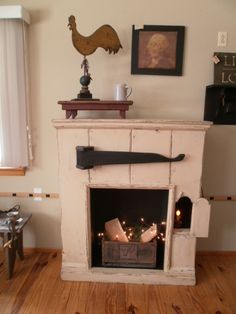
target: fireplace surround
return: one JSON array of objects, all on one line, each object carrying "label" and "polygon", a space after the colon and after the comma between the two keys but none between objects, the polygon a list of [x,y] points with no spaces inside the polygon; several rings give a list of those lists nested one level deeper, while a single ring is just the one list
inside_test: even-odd
[{"label": "fireplace surround", "polygon": [[[196,242],[198,237],[207,237],[209,228],[210,208],[208,201],[202,198],[200,193],[201,189],[202,164],[205,134],[211,123],[206,122],[180,121],[148,120],[112,120],[69,119],[65,120],[54,120],[53,124],[57,131],[59,166],[60,199],[62,208],[61,231],[63,250],[61,276],[63,280],[157,284],[175,284],[194,285],[196,281],[195,268]],[[100,217],[99,207],[105,216],[103,220],[114,218],[120,214],[117,208],[112,209],[102,201],[103,197],[98,194],[107,192],[114,193],[106,198],[126,198],[126,193],[137,193],[134,199],[143,191],[142,199],[158,199],[158,191],[165,191],[166,212],[164,217],[166,226],[162,262],[153,269],[114,267],[103,267],[93,247],[93,240],[100,226],[96,226],[94,215]],[[172,159],[181,154],[185,154],[185,158],[181,161],[176,162],[111,165],[99,165],[86,170],[76,168],[76,146],[92,146],[98,151],[110,151],[143,152],[160,154]],[[180,205],[183,198],[191,202],[190,223],[181,228],[176,225],[176,204]],[[137,212],[137,216],[145,214],[138,206],[131,208],[131,204],[127,208],[123,205],[123,212],[129,215],[129,211]],[[159,199],[153,214],[155,219],[163,214],[159,212],[161,203]],[[150,191],[154,191],[154,196],[145,196]],[[157,249],[157,256],[162,252]],[[131,198],[131,203],[135,203]]]}]

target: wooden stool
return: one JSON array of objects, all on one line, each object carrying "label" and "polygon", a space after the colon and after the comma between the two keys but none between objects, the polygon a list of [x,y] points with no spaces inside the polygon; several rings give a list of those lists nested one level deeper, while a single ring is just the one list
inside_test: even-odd
[{"label": "wooden stool", "polygon": [[[21,221],[16,223],[15,228],[15,236],[10,245],[8,245],[5,249],[5,256],[7,268],[8,275],[8,279],[12,278],[16,256],[16,251],[22,261],[24,259],[23,246],[23,229],[27,222],[28,222],[32,215],[28,213],[28,215],[21,216],[22,220]],[[6,243],[12,239],[12,232],[9,225],[7,224],[0,224],[0,235],[3,239],[4,243]]]}]

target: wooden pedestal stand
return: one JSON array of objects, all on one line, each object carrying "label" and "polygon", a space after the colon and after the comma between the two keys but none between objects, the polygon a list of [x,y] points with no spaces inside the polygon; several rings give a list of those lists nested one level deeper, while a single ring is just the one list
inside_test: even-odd
[{"label": "wooden pedestal stand", "polygon": [[80,110],[98,110],[96,111],[104,110],[108,111],[113,110],[118,110],[120,115],[121,120],[126,118],[126,111],[130,110],[129,109],[129,106],[133,104],[133,101],[120,101],[106,100],[108,101],[85,100],[79,101],[81,100],[72,100],[70,101],[58,101],[58,104],[62,105],[62,110],[66,110],[66,119],[70,118],[71,116],[73,120],[77,115],[77,111]]}]

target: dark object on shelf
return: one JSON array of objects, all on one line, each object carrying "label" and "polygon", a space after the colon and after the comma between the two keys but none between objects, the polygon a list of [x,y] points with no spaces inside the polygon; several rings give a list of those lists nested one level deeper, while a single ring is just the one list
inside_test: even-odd
[{"label": "dark object on shelf", "polygon": [[80,78],[80,82],[82,86],[81,89],[80,93],[77,96],[78,101],[80,98],[80,100],[87,99],[92,99],[92,95],[89,90],[88,85],[89,85],[91,81],[91,76],[89,74],[85,74]]},{"label": "dark object on shelf", "polygon": [[102,101],[90,99],[85,99],[83,100],[62,101],[58,101],[58,104],[62,105],[62,110],[66,110],[66,119],[72,118],[73,120],[77,115],[77,111],[80,110],[88,110],[107,111],[119,111],[120,116],[121,120],[126,118],[126,111],[128,111],[130,106],[133,104],[133,101],[114,101],[112,100]]},{"label": "dark object on shelf", "polygon": [[102,265],[106,267],[108,266],[117,267],[150,268],[156,268],[156,253],[157,249],[156,240],[147,243],[137,242],[129,242],[107,241],[103,240],[102,243]]},{"label": "dark object on shelf", "polygon": [[77,163],[76,167],[83,170],[90,169],[97,165],[125,164],[142,163],[166,162],[182,161],[186,155],[180,154],[174,158],[169,158],[159,154],[153,153],[130,152],[110,151],[94,151],[94,147],[90,146],[76,146],[77,158]]},{"label": "dark object on shelf", "polygon": [[81,89],[79,94],[77,94],[77,98],[73,100],[82,100],[80,101],[86,100],[90,100],[96,101],[100,99],[96,99],[92,98],[92,95],[89,90],[89,87],[88,87],[92,79],[90,73],[88,72],[89,66],[88,61],[85,56],[84,59],[81,65],[81,67],[84,71],[84,74],[81,76],[80,81],[81,85]]},{"label": "dark object on shelf", "polygon": [[210,85],[206,87],[205,99],[205,103],[204,120],[208,121],[212,121],[216,124],[236,124],[236,86],[216,85]]}]

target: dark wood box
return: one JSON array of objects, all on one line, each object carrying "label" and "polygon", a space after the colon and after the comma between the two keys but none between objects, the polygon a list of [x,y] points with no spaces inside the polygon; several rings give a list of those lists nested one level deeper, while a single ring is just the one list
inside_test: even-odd
[{"label": "dark wood box", "polygon": [[151,242],[146,243],[136,242],[128,242],[108,241],[104,240],[102,243],[102,265],[105,266],[123,267],[144,268],[156,268],[156,249],[157,247],[156,240]]},{"label": "dark wood box", "polygon": [[211,85],[206,87],[205,100],[204,120],[211,121],[215,124],[236,125],[236,86]]}]

